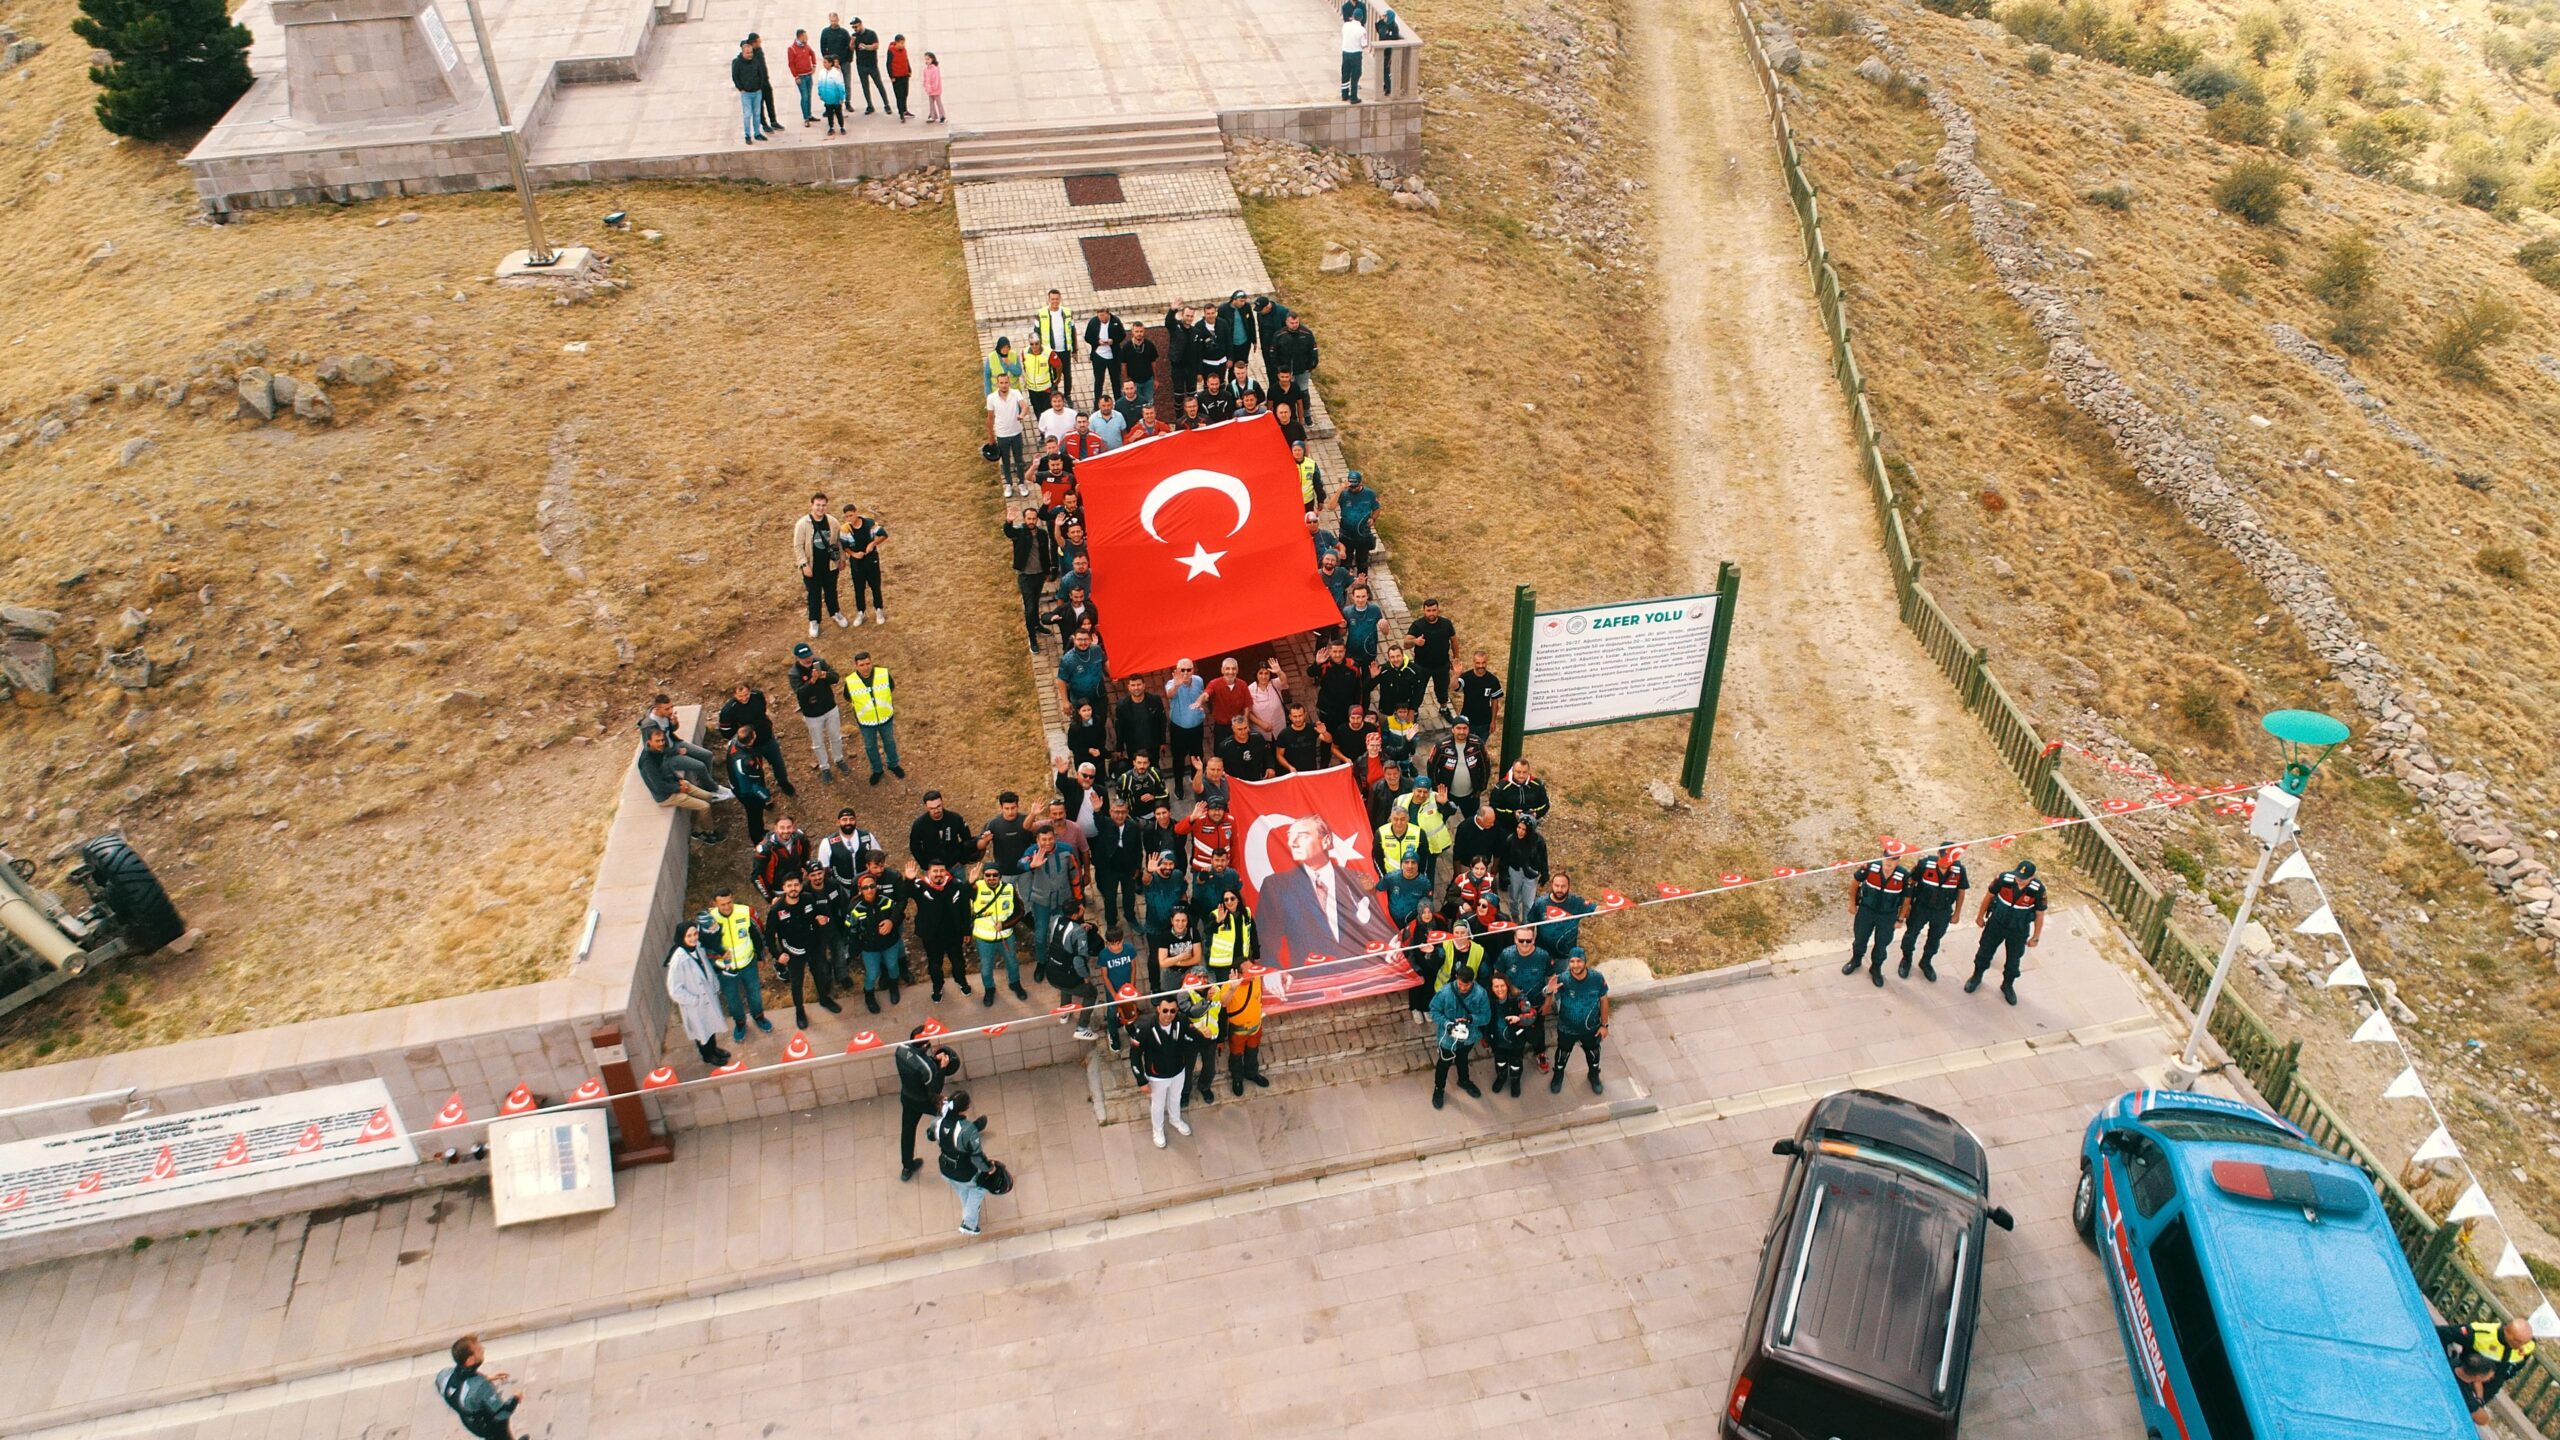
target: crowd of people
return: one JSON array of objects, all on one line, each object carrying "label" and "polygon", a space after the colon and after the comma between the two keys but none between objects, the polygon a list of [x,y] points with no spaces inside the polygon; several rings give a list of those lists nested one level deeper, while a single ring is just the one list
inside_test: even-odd
[{"label": "crowd of people", "polygon": [[[1032,649],[1053,638],[1064,739],[1044,793],[999,792],[992,813],[974,821],[931,788],[901,834],[873,829],[853,804],[806,829],[788,812],[797,794],[764,689],[737,679],[702,744],[686,739],[664,694],[641,720],[640,774],[658,804],[690,812],[697,839],[723,838],[712,818],[734,804],[753,843],[745,875],[725,875],[668,956],[667,990],[703,1063],[732,1066],[751,1032],[772,1033],[768,991],[805,1028],[810,1004],[840,1013],[858,988],[870,1013],[900,1003],[907,988],[1032,1003],[1032,984],[1055,992],[1059,1024],[1126,1057],[1132,1084],[1147,1089],[1152,1139],[1190,1134],[1184,1108],[1215,1103],[1222,1056],[1229,1097],[1271,1084],[1260,1055],[1268,995],[1261,930],[1242,881],[1230,785],[1349,765],[1374,837],[1376,903],[1415,974],[1409,1011],[1435,1047],[1434,1105],[1483,1094],[1474,1067],[1489,1061],[1494,1091],[1518,1096],[1532,1069],[1559,1092],[1576,1049],[1599,1092],[1608,987],[1580,946],[1580,920],[1596,911],[1549,850],[1547,788],[1526,759],[1501,768],[1485,747],[1506,696],[1485,650],[1467,648],[1436,598],[1394,630],[1371,584],[1380,500],[1356,470],[1333,486],[1304,449],[1309,377],[1321,361],[1313,330],[1268,295],[1170,309],[1159,327],[1104,311],[1077,317],[1052,290],[1020,353],[1001,339],[980,367],[1006,510],[1003,530]],[[1296,675],[1274,654],[1242,654],[1114,681],[1101,641],[1075,478],[1076,462],[1153,434],[1269,410],[1295,445],[1313,550],[1341,617],[1313,638],[1314,664]],[[842,671],[816,651],[826,627],[885,626],[880,557],[890,529],[877,515],[817,493],[791,528],[808,632],[783,677],[821,781],[848,780],[845,712],[860,736],[870,784],[901,776],[891,664],[861,650]],[[915,1133],[926,1122],[972,1231],[991,1175],[981,1141],[986,1123],[943,1085],[957,1061],[920,1028],[897,1051],[904,1110],[901,1178],[919,1173]]]},{"label": "crowd of people", "polygon": [[[904,33],[893,33],[884,44],[879,32],[854,16],[849,26],[833,11],[813,46],[807,29],[796,29],[782,59],[796,90],[804,129],[824,123],[827,136],[848,133],[850,105],[859,98],[865,115],[892,114],[902,125],[916,119],[910,106],[911,90],[920,85],[926,109],[924,123],[944,123],[942,71],[933,52],[911,53]],[[751,145],[770,141],[782,132],[771,60],[761,33],[749,32],[731,62],[731,80],[740,102],[744,143]]]}]

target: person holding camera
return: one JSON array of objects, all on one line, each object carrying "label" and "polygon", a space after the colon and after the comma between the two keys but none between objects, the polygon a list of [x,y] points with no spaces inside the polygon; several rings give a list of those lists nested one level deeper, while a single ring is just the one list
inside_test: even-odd
[{"label": "person holding camera", "polygon": [[1432,1104],[1435,1109],[1445,1108],[1445,1087],[1454,1065],[1459,1089],[1471,1097],[1480,1097],[1482,1092],[1469,1076],[1469,1063],[1476,1042],[1485,1035],[1492,1019],[1491,1005],[1483,991],[1477,986],[1473,968],[1461,966],[1450,971],[1445,986],[1432,998],[1428,1013],[1437,1030],[1438,1043]]}]

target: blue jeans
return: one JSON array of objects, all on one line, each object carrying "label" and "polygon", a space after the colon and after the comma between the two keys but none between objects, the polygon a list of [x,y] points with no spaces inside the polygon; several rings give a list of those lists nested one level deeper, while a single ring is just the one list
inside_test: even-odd
[{"label": "blue jeans", "polygon": [[960,1201],[962,1210],[961,1225],[972,1232],[978,1231],[982,1204],[988,1192],[981,1186],[973,1182],[954,1180],[945,1175],[945,1182]]},{"label": "blue jeans", "polygon": [[745,139],[750,142],[763,138],[766,132],[762,121],[760,92],[739,92],[742,109]]},{"label": "blue jeans", "polygon": [[903,940],[884,950],[864,950],[862,954],[864,969],[864,988],[866,993],[884,986],[894,987],[899,985],[903,964]]},{"label": "blue jeans", "polygon": [[879,775],[884,769],[884,750],[886,767],[902,767],[896,741],[893,717],[876,724],[858,724],[865,754],[873,775]]},{"label": "blue jeans", "polygon": [[982,981],[989,993],[993,993],[995,964],[998,957],[1002,959],[1010,985],[1019,986],[1018,964],[1009,935],[993,941],[981,939],[975,941]]},{"label": "blue jeans", "polygon": [[743,1028],[751,1017],[762,1018],[765,1013],[761,995],[761,984],[758,964],[752,963],[735,972],[715,968],[723,1007],[735,1026]]},{"label": "blue jeans", "polygon": [[814,118],[811,104],[814,78],[814,74],[796,76],[796,80],[800,104],[805,122]]}]

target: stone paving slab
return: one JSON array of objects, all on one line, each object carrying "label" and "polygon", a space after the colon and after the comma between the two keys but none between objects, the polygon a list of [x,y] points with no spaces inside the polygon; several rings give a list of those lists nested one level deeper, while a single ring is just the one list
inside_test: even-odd
[{"label": "stone paving slab", "polygon": [[[98,1406],[127,1409],[205,1389],[246,1389],[267,1408],[279,1394],[265,1387],[296,1364],[327,1374],[438,1344],[460,1329],[529,1330],[671,1307],[689,1295],[734,1298],[744,1290],[905,1262],[972,1268],[978,1248],[925,1259],[949,1234],[951,1198],[926,1176],[907,1186],[893,1180],[895,1105],[872,1101],[689,1134],[676,1165],[623,1172],[621,1205],[601,1216],[501,1233],[489,1227],[485,1199],[459,1190],[424,1195],[356,1214],[164,1242],[140,1254],[106,1255],[0,1274],[0,1332],[26,1345],[65,1335],[94,1337],[1,1398],[0,1427],[21,1434],[40,1413]],[[2081,912],[2054,916],[2016,1009],[1945,986],[1873,988],[1815,964],[1622,1006],[1613,1022],[1611,1069],[1649,1087],[1661,1112],[1606,1121],[1659,1152],[1741,1110],[1768,1117],[1749,1132],[1763,1148],[1749,1175],[1700,1176],[1673,1188],[1692,1207],[1762,1183],[1766,1133],[1820,1091],[1894,1065],[1895,1089],[1954,1108],[1994,1147],[2004,1199],[2021,1213],[2058,1214],[2068,1190],[2069,1138],[2095,1106],[2168,1048],[2136,990],[2094,950]],[[1016,1164],[1022,1186],[989,1210],[991,1227],[1039,1251],[1147,1229],[1166,1206],[1225,1203],[1324,1171],[1304,1194],[1329,1196],[1383,1154],[1434,1154],[1391,1211],[1430,1207],[1450,1171],[1488,1168],[1453,1157],[1509,1107],[1530,1115],[1541,1101],[1458,1100],[1434,1112],[1419,1077],[1217,1104],[1200,1117],[1197,1139],[1157,1152],[1137,1126],[1095,1127],[1083,1073],[1060,1067],[985,1082],[992,1151]],[[1549,1130],[1492,1159],[1532,1154],[1560,1177],[1626,1164]],[[1580,1196],[1528,1186],[1494,1208],[1548,1227],[1582,1213]],[[1305,1263],[1329,1270],[1398,1248],[1351,1238],[1311,1246]],[[1781,1035],[1814,1037],[1734,1072],[1712,1061]],[[1051,1305],[1013,1305],[1000,1290],[972,1301],[1047,1327],[1059,1323]],[[740,1387],[772,1378],[754,1370],[703,1382],[748,1414]],[[196,1433],[327,1434],[283,1425],[264,1407],[256,1425]],[[1546,1292],[1523,1276],[1500,1309],[1533,1312]],[[616,1433],[650,1433],[647,1414],[615,1408]],[[103,1426],[64,1434],[162,1433],[159,1419],[140,1428]],[[895,1310],[875,1298],[856,1313],[876,1319]],[[1044,1229],[1042,1216],[1079,1216],[1066,1230]]]},{"label": "stone paving slab", "polygon": [[1128,173],[1119,177],[1124,197],[1119,203],[1081,206],[1070,205],[1063,179],[1050,177],[959,184],[953,191],[962,236],[970,237],[1007,231],[1073,228],[1088,230],[1125,226],[1139,220],[1240,216],[1241,203],[1225,171],[1218,168]]},{"label": "stone paving slab", "polygon": [[[1273,287],[1258,251],[1240,220],[1224,217],[1149,221],[1130,225],[1090,224],[1069,212],[1056,230],[994,232],[964,239],[973,307],[978,322],[1024,322],[1043,305],[1047,289],[1058,288],[1068,306],[1081,317],[1103,307],[1158,319],[1173,303],[1220,301],[1236,289],[1265,294]],[[1153,274],[1153,284],[1133,288],[1096,290],[1077,242],[1086,235],[1137,234]]]}]

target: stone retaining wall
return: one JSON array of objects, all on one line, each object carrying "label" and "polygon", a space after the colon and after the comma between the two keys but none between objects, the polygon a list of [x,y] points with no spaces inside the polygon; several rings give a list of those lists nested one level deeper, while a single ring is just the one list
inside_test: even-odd
[{"label": "stone retaining wall", "polygon": [[1299,107],[1222,111],[1218,117],[1222,132],[1230,138],[1246,136],[1392,160],[1403,170],[1421,165],[1424,106],[1418,91],[1407,90],[1408,98],[1351,105],[1330,103]]}]

